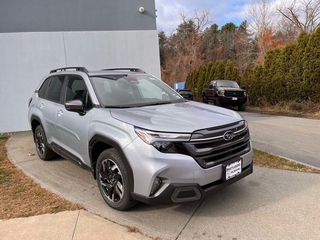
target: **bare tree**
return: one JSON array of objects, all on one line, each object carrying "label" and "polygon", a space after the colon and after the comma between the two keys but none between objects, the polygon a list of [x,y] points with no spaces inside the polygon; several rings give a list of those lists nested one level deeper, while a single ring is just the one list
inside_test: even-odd
[{"label": "bare tree", "polygon": [[168,38],[168,50],[166,58],[166,64],[162,68],[162,78],[172,86],[173,82],[185,80],[190,70],[196,68],[202,64],[200,47],[204,29],[210,22],[210,15],[208,11],[199,12],[195,11],[194,15],[190,17],[183,13],[180,13],[180,15],[182,22],[177,28],[175,33],[171,34]]},{"label": "bare tree", "polygon": [[254,33],[258,36],[264,33],[268,30],[273,28],[274,22],[274,11],[270,0],[252,0],[252,4],[248,5],[246,12],[250,27]]},{"label": "bare tree", "polygon": [[294,0],[291,4],[287,4],[281,7],[278,7],[278,12],[283,16],[286,21],[294,25],[300,33],[301,31],[305,31],[308,33],[314,32],[316,28],[320,26],[320,0]]},{"label": "bare tree", "polygon": [[273,47],[272,37],[273,33],[275,13],[271,0],[253,0],[253,3],[249,5],[247,9],[246,14],[248,18],[250,27],[252,31],[253,35],[255,35],[258,41],[259,52],[258,61],[262,62],[267,51]]}]

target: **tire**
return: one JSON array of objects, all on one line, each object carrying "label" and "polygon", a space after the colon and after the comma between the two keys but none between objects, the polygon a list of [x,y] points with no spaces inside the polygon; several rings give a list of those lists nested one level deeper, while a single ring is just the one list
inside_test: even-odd
[{"label": "tire", "polygon": [[[203,103],[208,103],[206,96],[203,96]],[[192,100],[193,100],[193,99],[192,98]]]},{"label": "tire", "polygon": [[238,106],[238,110],[241,111],[245,111],[246,107],[246,103],[242,103],[244,104],[239,104]]},{"label": "tire", "polygon": [[221,104],[218,98],[219,97],[215,97],[214,101],[214,105],[219,106],[221,106]]},{"label": "tire", "polygon": [[138,202],[131,198],[128,175],[128,170],[125,165],[117,150],[113,149],[109,149],[102,152],[99,157],[96,166],[96,171],[97,181],[98,187],[103,198],[106,203],[111,207],[118,210],[126,210],[134,206]]},{"label": "tire", "polygon": [[46,136],[42,126],[40,125],[38,125],[35,130],[34,137],[35,145],[39,158],[43,160],[50,160],[57,156],[57,155],[48,145]]}]

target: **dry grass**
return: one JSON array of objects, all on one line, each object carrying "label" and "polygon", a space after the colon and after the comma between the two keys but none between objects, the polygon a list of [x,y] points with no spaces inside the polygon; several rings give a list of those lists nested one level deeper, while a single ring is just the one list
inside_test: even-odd
[{"label": "dry grass", "polygon": [[77,204],[74,204],[56,195],[41,187],[10,162],[7,157],[6,153],[5,144],[8,138],[5,136],[0,136],[0,213],[0,219],[6,219],[20,217],[25,217],[49,213],[55,213],[68,210],[72,210],[83,209],[83,207]]},{"label": "dry grass", "polygon": [[292,161],[287,160],[271,154],[255,149],[254,150],[254,155],[253,159],[255,167],[256,166],[270,168],[285,170],[295,171],[304,172],[316,173],[320,174],[320,170],[315,169]]},{"label": "dry grass", "polygon": [[127,227],[126,228],[129,233],[137,233],[149,238],[153,240],[161,240],[161,238],[157,237],[153,237],[143,233],[144,232],[142,232],[137,228],[135,227],[125,226],[123,227]]},{"label": "dry grass", "polygon": [[317,119],[320,119],[320,103],[314,103],[309,101],[299,102],[294,101],[284,102],[280,102],[276,105],[272,106],[265,101],[258,107],[248,106],[247,108],[249,111],[262,112],[270,114],[284,115],[287,116],[301,117]]}]

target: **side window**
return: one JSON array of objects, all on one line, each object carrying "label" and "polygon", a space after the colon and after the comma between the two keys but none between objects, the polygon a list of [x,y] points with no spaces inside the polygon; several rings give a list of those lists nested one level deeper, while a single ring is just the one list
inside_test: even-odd
[{"label": "side window", "polygon": [[65,93],[65,102],[78,99],[82,101],[85,109],[87,110],[91,108],[92,108],[92,103],[84,81],[80,76],[70,76],[72,75],[68,76],[68,82],[67,87]]},{"label": "side window", "polygon": [[61,93],[62,87],[64,80],[65,76],[61,75],[62,76],[56,76],[52,77],[50,82],[48,91],[47,95],[47,99],[55,102],[59,102],[60,100]]},{"label": "side window", "polygon": [[213,87],[217,87],[217,81],[214,81],[213,83]]},{"label": "side window", "polygon": [[50,82],[51,77],[50,77],[46,79],[43,83],[38,92],[38,96],[41,98],[45,98],[46,91]]},{"label": "side window", "polygon": [[211,82],[209,88],[212,89],[213,89],[217,87],[217,83],[218,82],[215,81]]}]

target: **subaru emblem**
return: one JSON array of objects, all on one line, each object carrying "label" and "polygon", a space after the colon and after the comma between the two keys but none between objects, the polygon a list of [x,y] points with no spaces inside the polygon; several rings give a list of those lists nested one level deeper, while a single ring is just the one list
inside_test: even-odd
[{"label": "subaru emblem", "polygon": [[233,139],[234,137],[234,133],[231,131],[226,131],[223,136],[223,137],[225,141],[229,141]]}]

